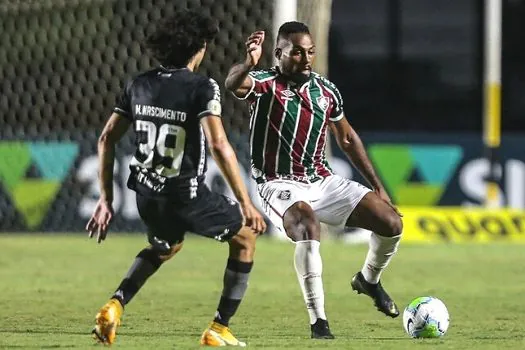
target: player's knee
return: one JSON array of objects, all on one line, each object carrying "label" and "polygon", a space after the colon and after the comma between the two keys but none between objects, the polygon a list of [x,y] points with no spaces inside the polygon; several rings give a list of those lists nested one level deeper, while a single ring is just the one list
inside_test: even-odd
[{"label": "player's knee", "polygon": [[287,234],[293,241],[308,240],[320,240],[320,223],[317,219],[313,210],[306,202],[298,202],[288,209],[283,216],[283,225]]},{"label": "player's knee", "polygon": [[251,229],[246,227],[246,228],[241,229],[241,232],[235,236],[229,241],[230,249],[230,256],[237,257],[243,260],[249,260],[254,257],[256,242],[256,235],[251,232]]},{"label": "player's knee", "polygon": [[401,235],[403,230],[403,223],[401,218],[397,213],[393,213],[389,215],[388,215],[385,221],[386,226],[386,230],[385,235],[391,236],[392,237]]},{"label": "player's knee", "polygon": [[169,251],[167,254],[159,255],[160,259],[164,262],[170,259],[175,255],[182,249],[183,244],[182,242],[171,246]]}]

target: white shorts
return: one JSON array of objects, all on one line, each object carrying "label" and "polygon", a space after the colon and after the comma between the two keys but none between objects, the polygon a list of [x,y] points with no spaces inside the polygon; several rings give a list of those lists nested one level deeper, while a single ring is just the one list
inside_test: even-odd
[{"label": "white shorts", "polygon": [[311,183],[304,183],[288,180],[274,180],[258,185],[257,187],[262,206],[266,214],[275,226],[284,233],[283,221],[282,218],[287,209],[297,202],[302,201],[308,203],[312,208],[320,222],[334,226],[339,226],[345,224],[352,212],[364,196],[372,190],[357,182],[342,177],[337,175],[331,175],[321,180]]}]

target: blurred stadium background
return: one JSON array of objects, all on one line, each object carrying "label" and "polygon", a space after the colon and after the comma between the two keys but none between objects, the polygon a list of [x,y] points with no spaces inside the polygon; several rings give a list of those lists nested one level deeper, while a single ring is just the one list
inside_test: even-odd
[{"label": "blurred stadium background", "polygon": [[[335,349],[408,348],[484,349],[523,348],[525,313],[519,311],[523,292],[523,248],[514,242],[525,240],[525,40],[525,0],[37,0],[0,0],[0,248],[0,348],[88,348],[92,343],[89,334],[96,310],[103,304],[145,242],[142,234],[114,234],[101,246],[87,241],[83,228],[98,198],[96,140],[128,76],[156,65],[139,44],[158,19],[183,6],[211,14],[220,20],[221,33],[209,50],[202,71],[223,84],[228,68],[244,56],[244,40],[249,33],[260,28],[269,33],[261,66],[272,65],[272,38],[281,22],[295,18],[308,22],[318,44],[316,69],[336,83],[344,96],[346,116],[362,136],[386,188],[404,214],[404,234],[402,248],[381,280],[401,308],[420,295],[434,295],[445,301],[451,314],[451,327],[444,340],[414,342],[405,335],[400,321],[382,318],[365,297],[350,295],[349,279],[362,265],[367,245],[341,246],[340,242],[366,242],[368,232],[352,229],[322,244],[327,311],[337,339],[322,346]],[[190,238],[176,261],[161,269],[127,309],[116,346],[141,349],[195,348],[202,329],[212,316],[220,291],[226,248],[210,240]],[[293,247],[261,238],[248,294],[233,322],[235,333],[255,347],[301,349],[317,347],[309,338],[307,319],[293,267]],[[130,132],[118,148],[115,170],[115,208],[117,213],[112,230],[124,233],[144,231],[137,214],[133,193],[125,188],[133,137]],[[247,107],[223,91],[224,120],[243,167],[242,171],[254,198],[256,194],[249,172]],[[339,174],[363,181],[336,147],[331,147],[331,164]],[[213,161],[206,181],[216,190],[229,193]]]},{"label": "blurred stadium background", "polygon": [[[489,1],[473,0],[290,0],[270,1],[248,0],[150,0],[40,0],[2,0],[0,6],[0,231],[71,232],[81,231],[95,204],[98,192],[96,169],[96,139],[127,77],[156,65],[141,46],[141,42],[158,19],[180,7],[198,9],[219,18],[221,33],[209,50],[202,72],[222,83],[229,67],[243,57],[245,36],[258,28],[270,33],[261,67],[271,65],[274,28],[283,21],[296,18],[310,24],[319,48],[317,69],[336,83],[343,95],[349,120],[365,139],[370,155],[395,202],[409,213],[406,220],[414,222],[411,228],[429,239],[494,237],[523,235],[525,227],[522,211],[525,207],[525,154],[522,149],[525,138],[525,46],[520,34],[524,32],[525,0],[503,0],[502,55],[501,144],[484,142],[484,51],[487,47],[484,26]],[[132,149],[132,133],[119,146],[116,167],[115,205],[117,213],[114,231],[143,231],[136,211],[133,193],[126,189],[127,165]],[[239,153],[245,177],[255,197],[254,185],[250,179],[247,141],[248,123],[246,106],[223,91],[224,117],[229,134]],[[515,209],[511,213],[465,217],[459,209],[440,212],[439,207],[482,207],[487,204],[487,181],[498,183],[497,201],[490,206]],[[362,180],[336,147],[332,147],[332,166],[342,175]],[[212,162],[207,182],[215,189],[228,192],[218,170]],[[500,101],[495,92],[492,99],[497,113]]]}]

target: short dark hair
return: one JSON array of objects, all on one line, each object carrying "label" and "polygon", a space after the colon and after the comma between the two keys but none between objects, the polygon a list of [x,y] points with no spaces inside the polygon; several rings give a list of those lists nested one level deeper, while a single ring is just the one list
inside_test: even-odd
[{"label": "short dark hair", "polygon": [[211,18],[201,13],[188,10],[183,10],[176,12],[158,23],[153,33],[146,38],[145,45],[156,59],[163,65],[175,67],[184,67],[196,53],[203,48],[205,44],[213,40],[219,31],[217,22]]},{"label": "short dark hair", "polygon": [[277,40],[284,39],[288,39],[288,38],[291,34],[302,33],[307,34],[311,34],[307,25],[301,22],[295,21],[289,21],[291,22],[286,22],[280,26],[279,30],[278,31]]}]

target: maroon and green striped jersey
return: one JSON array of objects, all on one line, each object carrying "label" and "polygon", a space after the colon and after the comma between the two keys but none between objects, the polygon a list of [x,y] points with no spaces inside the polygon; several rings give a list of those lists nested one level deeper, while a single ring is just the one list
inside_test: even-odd
[{"label": "maroon and green striped jersey", "polygon": [[279,72],[278,67],[269,69],[249,72],[253,82],[252,88],[246,96],[250,106],[250,143],[252,174],[258,183],[276,179],[289,179],[302,182],[311,182],[333,174],[325,155],[325,148],[327,140],[327,128],[329,121],[337,121],[343,118],[343,101],[340,93],[334,84],[327,79],[316,73],[311,73],[309,80],[300,86],[286,79]]}]

